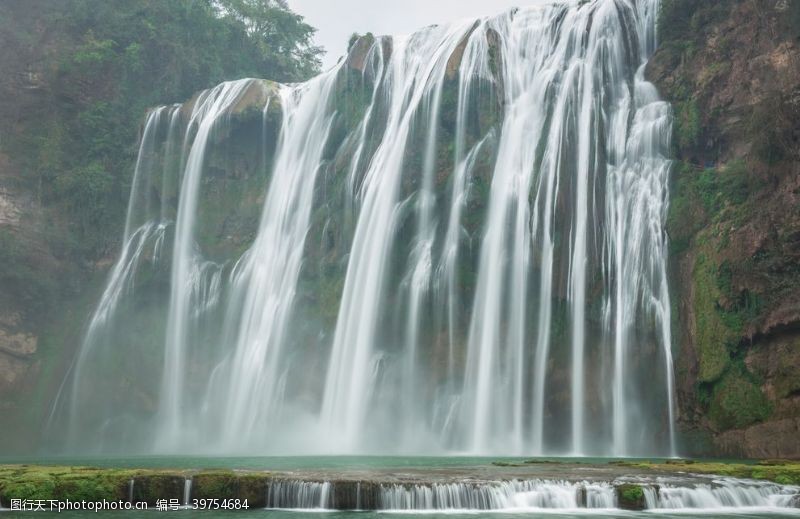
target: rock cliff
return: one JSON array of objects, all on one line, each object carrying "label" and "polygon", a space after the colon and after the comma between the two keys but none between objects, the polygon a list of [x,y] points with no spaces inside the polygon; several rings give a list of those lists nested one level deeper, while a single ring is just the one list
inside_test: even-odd
[{"label": "rock cliff", "polygon": [[687,433],[687,447],[695,453],[756,457],[800,457],[800,238],[800,3],[782,0],[705,2],[673,0],[663,2],[660,48],[648,66],[647,73],[674,107],[676,155],[668,227],[671,241],[672,287],[677,319],[673,327],[678,338],[677,375],[681,426]]}]

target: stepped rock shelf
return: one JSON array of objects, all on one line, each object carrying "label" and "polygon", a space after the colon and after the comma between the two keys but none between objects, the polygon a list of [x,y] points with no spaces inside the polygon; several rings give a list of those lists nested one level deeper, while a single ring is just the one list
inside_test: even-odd
[{"label": "stepped rock shelf", "polygon": [[800,508],[800,464],[766,462],[754,465],[713,463],[671,462],[660,464],[645,462],[614,462],[602,464],[567,463],[531,460],[456,467],[435,467],[348,469],[314,469],[271,471],[237,470],[96,468],[88,467],[21,465],[0,465],[0,507],[8,507],[11,499],[107,500],[155,504],[159,500],[178,500],[188,506],[196,499],[246,499],[250,508],[365,510],[467,510],[604,509],[646,510],[673,509],[723,510],[729,508],[761,510]]}]

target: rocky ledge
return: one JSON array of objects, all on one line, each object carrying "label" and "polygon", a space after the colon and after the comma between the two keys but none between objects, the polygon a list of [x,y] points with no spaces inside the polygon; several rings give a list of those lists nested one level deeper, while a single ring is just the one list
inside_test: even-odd
[{"label": "rocky ledge", "polygon": [[800,465],[774,461],[751,465],[672,461],[661,464],[646,462],[624,462],[604,464],[559,463],[533,460],[522,462],[504,462],[472,467],[452,467],[283,471],[146,469],[21,465],[0,465],[0,506],[9,507],[12,500],[109,501],[154,505],[165,500],[191,506],[198,500],[246,500],[251,508],[313,508],[347,510],[500,509],[581,508],[638,510],[660,508],[712,508],[742,502],[735,506],[798,507],[800,503]]}]

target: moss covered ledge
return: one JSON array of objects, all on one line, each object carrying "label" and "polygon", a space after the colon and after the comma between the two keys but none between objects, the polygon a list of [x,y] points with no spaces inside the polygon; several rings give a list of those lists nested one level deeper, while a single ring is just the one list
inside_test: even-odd
[{"label": "moss covered ledge", "polygon": [[191,480],[191,498],[247,499],[250,507],[265,507],[266,489],[272,475],[267,472],[247,472],[228,470],[191,470],[107,468],[27,465],[0,465],[0,501],[5,504],[13,499],[75,501],[119,501],[155,505],[158,500],[178,500],[183,504],[185,496],[186,481]]},{"label": "moss covered ledge", "polygon": [[668,460],[664,462],[634,461],[629,462],[625,461],[615,463],[616,465],[640,469],[674,473],[679,472],[695,474],[707,474],[738,478],[770,481],[784,485],[800,485],[800,462],[796,461],[774,460],[764,460],[749,464],[685,460]]}]

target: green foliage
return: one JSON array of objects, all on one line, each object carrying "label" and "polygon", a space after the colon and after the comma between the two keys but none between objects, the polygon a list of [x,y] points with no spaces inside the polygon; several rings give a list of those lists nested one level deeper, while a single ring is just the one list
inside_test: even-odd
[{"label": "green foliage", "polygon": [[[267,68],[283,69],[297,80],[314,74],[320,66],[319,56],[323,50],[311,43],[315,29],[305,23],[302,17],[292,12],[284,0],[217,0],[224,14],[242,23],[251,42],[254,43],[264,60]],[[269,79],[283,79],[276,77],[270,77]]]},{"label": "green foliage", "polygon": [[143,115],[150,106],[185,100],[197,91],[229,79],[244,77],[266,77],[282,81],[304,80],[318,71],[320,49],[310,43],[314,30],[280,0],[181,0],[108,2],[104,0],[65,0],[61,2],[11,0],[0,5],[0,36],[13,47],[25,45],[32,35],[48,35],[40,50],[48,96],[41,99],[32,114],[2,143],[3,151],[19,164],[28,188],[37,190],[44,205],[65,210],[72,249],[69,253],[83,260],[98,258],[114,247],[122,222],[137,149],[138,133]]},{"label": "green foliage", "polygon": [[772,411],[770,403],[757,385],[752,381],[750,376],[741,368],[734,368],[727,372],[721,381],[715,386],[709,410],[709,417],[717,428],[721,430],[744,427],[768,418]]}]

